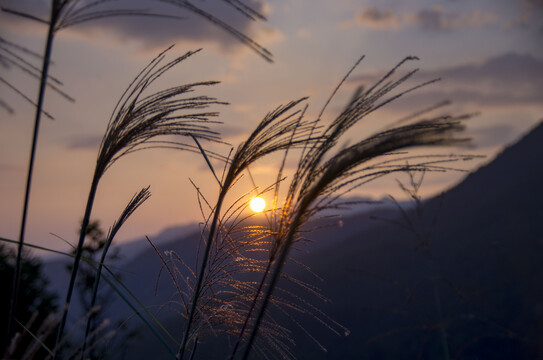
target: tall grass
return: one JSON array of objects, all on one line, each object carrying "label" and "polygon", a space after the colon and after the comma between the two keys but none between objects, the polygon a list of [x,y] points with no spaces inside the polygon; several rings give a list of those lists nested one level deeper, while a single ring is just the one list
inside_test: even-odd
[{"label": "tall grass", "polygon": [[[311,333],[295,318],[300,315],[309,315],[338,334],[348,333],[347,329],[332,321],[307,299],[279,286],[280,277],[288,280],[310,294],[323,298],[316,287],[293,278],[283,271],[292,249],[306,234],[309,222],[325,210],[334,208],[342,194],[388,174],[407,171],[447,171],[446,163],[468,157],[454,156],[410,155],[399,150],[417,146],[446,146],[464,143],[468,140],[457,136],[463,129],[463,123],[470,115],[412,118],[409,123],[393,127],[364,138],[345,148],[341,144],[345,133],[357,123],[398,98],[431,82],[400,90],[400,86],[415,74],[416,69],[398,77],[397,69],[415,58],[406,58],[367,91],[359,92],[342,112],[326,124],[323,118],[328,101],[316,119],[306,120],[307,98],[302,98],[278,107],[266,115],[253,132],[228,158],[205,150],[200,141],[220,141],[218,135],[207,127],[218,113],[206,111],[207,106],[225,104],[215,99],[191,94],[197,89],[215,84],[215,82],[203,82],[178,86],[147,95],[145,90],[170,69],[195,53],[191,52],[165,63],[168,49],[150,62],[131,83],[116,105],[100,147],[66,297],[65,306],[58,327],[56,352],[61,348],[67,316],[84,239],[100,179],[115,162],[127,154],[146,148],[166,147],[202,153],[219,184],[219,193],[216,202],[211,202],[198,190],[200,206],[205,221],[202,231],[202,251],[193,270],[177,253],[169,252],[161,257],[164,267],[174,284],[181,303],[184,327],[177,354],[178,359],[197,356],[199,340],[211,333],[224,333],[234,338],[233,347],[224,351],[232,359],[238,357],[246,359],[254,351],[267,358],[271,350],[280,358],[292,358],[288,327],[269,314],[269,305],[312,339]],[[284,155],[275,181],[264,188],[255,187],[231,203],[225,202],[230,192],[261,158],[276,153]],[[252,194],[272,192],[274,200],[265,225],[251,225],[245,211]],[[112,229],[108,244],[129,215],[150,195],[145,188],[133,199]],[[287,158],[293,156],[298,158],[294,173],[287,180],[284,174]],[[225,160],[224,173],[219,179],[208,158]],[[84,354],[91,335],[89,314],[86,327],[87,334],[80,350]],[[196,144],[160,139],[167,135],[179,135]],[[107,251],[107,245],[97,269],[96,293],[101,270]],[[286,188],[286,195],[280,196],[283,184]],[[330,101],[344,81],[333,91]],[[318,339],[313,339],[324,350]]]},{"label": "tall grass", "polygon": [[45,91],[47,80],[53,41],[54,31],[54,24],[56,16],[56,2],[52,2],[50,22],[47,33],[47,37],[43,59],[42,66],[39,91],[34,122],[34,127],[27,176],[23,206],[23,212],[21,220],[21,225],[19,235],[19,241],[11,295],[12,293],[9,315],[7,336],[11,335],[16,310],[20,281],[21,273],[22,255],[24,243],[24,239],[30,194],[33,170],[42,111]]},{"label": "tall grass", "polygon": [[[128,219],[136,210],[140,206],[151,196],[148,186],[136,194],[134,196],[121,214],[119,218],[110,229],[106,237],[104,246],[94,280],[89,308],[92,309],[97,305],[97,299],[99,286],[104,264],[106,259],[106,256],[116,234]],[[85,331],[82,350],[81,349],[82,358],[85,358],[88,343],[91,339],[91,330],[94,318],[94,314],[91,314],[88,318]]]},{"label": "tall grass", "polygon": [[[303,153],[283,204],[277,233],[274,237],[270,260],[271,271],[263,275],[262,283],[266,285],[261,303],[243,355],[244,360],[248,357],[281,274],[291,248],[300,236],[300,232],[309,219],[330,206],[339,193],[363,185],[369,181],[391,173],[411,169],[439,170],[436,166],[424,156],[412,167],[389,157],[392,153],[402,149],[418,146],[433,146],[454,145],[468,141],[464,138],[459,138],[455,135],[464,129],[462,123],[469,115],[438,117],[418,120],[411,124],[393,128],[368,137],[344,149],[337,149],[337,145],[345,132],[355,124],[383,106],[405,94],[427,84],[422,84],[395,94],[388,94],[413,75],[416,70],[410,72],[396,80],[392,79],[395,71],[405,62],[416,58],[406,58],[367,91],[361,94],[336,118],[320,132],[322,140],[307,147]],[[377,163],[368,165],[372,161]]]},{"label": "tall grass", "polygon": [[[265,358],[292,358],[289,328],[270,315],[270,306],[312,339],[312,334],[295,318],[299,315],[309,315],[337,334],[348,333],[347,329],[331,320],[307,299],[278,284],[282,277],[308,293],[324,299],[317,288],[285,274],[284,267],[294,246],[301,243],[311,220],[336,205],[341,196],[367,183],[392,173],[407,171],[446,171],[445,162],[463,158],[453,156],[437,159],[429,155],[409,155],[406,150],[413,147],[459,145],[468,140],[459,136],[469,115],[431,117],[424,110],[380,132],[356,139],[353,145],[342,147],[347,131],[382,107],[409,93],[434,82],[427,82],[402,90],[401,86],[416,73],[417,69],[398,76],[398,69],[417,58],[407,57],[367,90],[358,91],[343,111],[329,121],[324,119],[325,110],[350,74],[364,58],[359,59],[334,91],[316,118],[306,119],[307,98],[290,101],[268,113],[246,140],[226,157],[206,150],[200,142],[220,142],[220,136],[209,127],[218,113],[206,108],[224,103],[204,95],[194,95],[195,91],[217,84],[211,81],[176,86],[147,95],[148,88],[169,70],[193,55],[192,51],[166,62],[167,49],[152,60],[130,84],[115,107],[99,149],[73,262],[72,271],[58,325],[56,347],[50,351],[52,357],[60,357],[73,291],[82,254],[86,233],[100,181],[110,167],[124,156],[143,149],[164,147],[201,153],[219,184],[218,198],[212,202],[198,190],[199,205],[204,219],[201,237],[202,248],[193,269],[175,252],[159,253],[165,270],[175,286],[184,320],[184,328],[176,355],[177,359],[197,357],[199,340],[211,333],[223,333],[233,337],[233,346],[224,352],[230,359],[247,358],[255,352]],[[54,36],[60,29],[99,18],[117,16],[163,16],[135,9],[99,10],[104,1],[52,0],[45,54],[43,61],[22,222],[18,246],[17,269],[13,283],[11,319],[17,302],[21,258],[34,159]],[[263,188],[256,186],[227,204],[231,191],[259,160],[273,154],[281,154],[283,158],[275,180]],[[268,51],[215,16],[185,0],[173,4],[205,18],[233,34],[267,60],[272,60]],[[97,269],[94,291],[96,295],[108,249],[118,229],[150,195],[147,187],[135,196],[112,229]],[[273,208],[268,212],[266,225],[253,225],[245,211],[252,194],[273,192]],[[84,357],[90,345],[92,313],[88,313],[84,343],[75,351]],[[240,2],[223,0],[251,19],[264,17]],[[209,158],[223,160],[226,166],[220,179]],[[287,158],[296,157],[297,161],[293,174],[285,177]],[[132,301],[124,299],[127,305],[134,309]],[[172,135],[184,140],[172,142]],[[12,9],[7,11],[25,17]],[[324,350],[317,338],[313,340]]]},{"label": "tall grass", "polygon": [[[41,70],[38,75],[29,72],[38,78],[40,82],[37,99],[35,105],[36,109],[24,197],[15,270],[12,288],[12,294],[8,324],[8,334],[12,333],[13,324],[19,290],[21,271],[22,255],[25,239],[26,220],[28,211],[34,164],[38,140],[39,131],[42,113],[51,118],[53,117],[43,110],[44,94],[50,78],[49,74],[54,38],[59,31],[68,27],[99,19],[123,16],[146,16],[182,20],[184,17],[153,12],[145,9],[111,7],[117,0],[104,1],[66,0],[50,0],[50,14],[48,20],[44,20],[38,15],[9,8],[1,7],[2,11],[43,24],[47,27],[47,32]],[[151,1],[168,3],[197,15],[217,25],[240,40],[267,61],[272,61],[272,56],[270,52],[252,39],[211,13],[187,1],[148,0]],[[223,0],[228,5],[252,20],[265,19],[263,15],[251,7],[235,1]],[[0,78],[0,82],[6,85],[32,103],[34,102],[11,84]],[[12,110],[8,105],[0,100],[0,106]],[[19,59],[14,65],[25,64],[24,60]],[[23,70],[28,71],[28,64],[24,65]],[[57,92],[61,91],[50,84]],[[2,51],[8,51],[3,46]],[[9,45],[9,42],[2,42]],[[61,92],[65,96],[69,96]]]},{"label": "tall grass", "polygon": [[[205,96],[195,96],[191,94],[198,88],[216,84],[216,82],[202,82],[173,87],[147,96],[145,90],[170,69],[195,53],[189,52],[163,65],[162,63],[169,48],[151,61],[134,80],[122,95],[114,110],[101,144],[83,218],[79,240],[77,244],[72,270],[65,301],[65,310],[58,330],[57,343],[61,339],[66,321],[79,265],[81,258],[84,241],[100,179],[113,164],[125,155],[145,148],[162,147],[193,151],[199,149],[184,142],[177,142],[160,139],[165,136],[173,136],[193,138],[198,138],[208,141],[219,141],[218,134],[209,129],[210,118],[216,117],[218,112],[203,111],[211,105],[226,104]],[[131,210],[126,216],[130,216]],[[122,223],[127,219],[123,218]]]},{"label": "tall grass", "polygon": [[[201,242],[203,249],[201,256],[197,256],[196,267],[192,268],[177,254],[170,252],[165,257],[155,248],[176,289],[184,322],[184,329],[177,359],[195,356],[198,343],[207,333],[232,335],[235,341],[228,358],[235,359],[242,348],[241,358],[246,359],[255,350],[265,357],[276,358],[264,349],[269,348],[281,358],[290,358],[288,331],[272,317],[266,317],[270,303],[311,338],[311,334],[288,311],[311,315],[337,333],[349,331],[329,319],[303,297],[294,294],[278,286],[279,278],[284,278],[316,296],[321,296],[317,289],[285,274],[283,270],[293,246],[303,240],[310,221],[327,209],[334,208],[342,195],[369,182],[392,173],[408,171],[447,171],[449,162],[472,157],[456,156],[410,155],[401,149],[424,146],[452,146],[466,143],[469,139],[457,136],[464,130],[463,122],[472,115],[426,117],[433,107],[402,120],[400,124],[359,140],[344,149],[341,144],[346,132],[356,124],[384,106],[409,93],[433,82],[427,82],[402,90],[398,88],[416,73],[417,69],[398,76],[397,69],[417,58],[407,57],[366,91],[359,91],[343,112],[326,124],[322,118],[327,106],[360,59],[334,91],[317,118],[307,121],[305,98],[290,102],[267,114],[253,132],[242,142],[228,159],[219,187],[218,199],[212,203],[197,189],[201,211],[204,218]],[[256,187],[226,206],[225,199],[244,174],[250,174],[250,168],[262,158],[273,153],[284,153],[284,159],[279,167],[276,181],[263,189]],[[274,194],[274,206],[268,213],[266,225],[245,224],[252,217],[244,214],[252,194],[270,191]],[[284,173],[287,156],[296,156],[298,160],[294,173],[285,181]],[[284,183],[287,188],[286,195],[280,200],[280,188]]]}]

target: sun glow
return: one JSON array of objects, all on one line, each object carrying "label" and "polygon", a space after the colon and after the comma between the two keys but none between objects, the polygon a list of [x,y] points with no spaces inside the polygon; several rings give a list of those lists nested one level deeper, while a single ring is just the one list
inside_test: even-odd
[{"label": "sun glow", "polygon": [[256,198],[251,199],[250,204],[249,203],[251,209],[255,212],[258,213],[263,211],[265,207],[265,201],[263,198],[259,197],[254,197]]}]

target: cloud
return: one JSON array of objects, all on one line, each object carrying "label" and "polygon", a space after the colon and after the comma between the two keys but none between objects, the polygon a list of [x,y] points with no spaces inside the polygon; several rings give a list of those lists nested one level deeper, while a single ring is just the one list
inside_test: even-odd
[{"label": "cloud", "polygon": [[476,10],[465,13],[449,11],[440,6],[435,6],[415,12],[397,13],[392,10],[381,10],[375,7],[368,7],[357,13],[355,18],[340,23],[340,28],[346,28],[354,25],[381,30],[392,30],[414,26],[431,31],[448,31],[470,27],[482,27],[494,24],[499,18],[493,13],[480,10]]},{"label": "cloud", "polygon": [[[234,29],[250,37],[254,37],[259,29],[254,26],[255,22],[231,6],[228,1],[223,0],[199,1],[195,3],[200,9],[216,17],[213,22],[196,13],[164,1],[156,0],[118,0],[120,1],[104,2],[95,10],[114,9],[131,9],[146,10],[153,13],[165,14],[184,18],[176,19],[136,16],[127,16],[95,20],[72,26],[64,31],[74,36],[91,37],[98,35],[119,41],[138,41],[144,49],[162,49],[174,43],[183,44],[212,44],[224,52],[233,51],[243,47],[240,40],[219,26],[217,22],[222,22]],[[15,10],[28,13],[47,20],[49,10],[46,1],[26,0],[4,0],[3,6]],[[33,21],[15,16],[9,16],[10,26],[17,26],[22,29]],[[270,9],[261,3],[251,0],[247,4],[260,13],[265,15]],[[265,36],[273,33],[268,30],[263,30]]]},{"label": "cloud", "polygon": [[469,27],[482,27],[490,25],[497,21],[497,16],[492,13],[485,12],[481,10],[477,10],[467,13],[451,12],[440,6],[434,6],[414,13],[406,14],[406,22],[417,25],[423,29],[433,31],[449,31]]},{"label": "cloud", "polygon": [[256,29],[254,37],[258,41],[263,44],[270,44],[282,42],[285,38],[284,34],[277,29],[269,26],[264,26]]},{"label": "cloud", "polygon": [[72,150],[86,150],[90,149],[93,150],[97,150],[101,143],[103,136],[101,135],[76,135],[66,140],[66,148]]},{"label": "cloud", "polygon": [[527,90],[537,92],[543,88],[543,60],[537,58],[531,55],[527,54],[522,55],[514,53],[508,53],[503,55],[487,59],[486,61],[476,64],[466,64],[454,67],[433,71],[427,71],[422,73],[429,78],[439,74],[444,78],[460,82],[477,82],[482,81],[490,83],[493,86],[497,86],[505,88],[523,88]]},{"label": "cloud", "polygon": [[393,12],[389,10],[382,11],[374,7],[369,7],[359,12],[356,16],[356,20],[359,25],[379,29],[393,29],[398,28],[400,24],[400,20],[398,16]]},{"label": "cloud", "polygon": [[532,7],[536,7],[543,8],[543,0],[520,0],[520,2],[524,5]]},{"label": "cloud", "polygon": [[472,136],[474,140],[474,145],[479,148],[484,148],[502,145],[510,141],[516,134],[516,129],[512,126],[504,124],[500,124],[487,127],[474,129],[470,130],[470,136]]},{"label": "cloud", "polygon": [[[434,87],[420,90],[409,97],[411,104],[417,104],[428,105],[446,99],[450,99],[456,104],[474,103],[478,105],[498,106],[509,105],[543,105],[543,60],[527,54],[523,55],[511,53],[491,58],[483,62],[463,64],[457,66],[427,71],[423,70],[418,72],[414,78],[420,83],[431,79],[442,78],[440,89],[436,91]],[[371,74],[353,77],[351,81],[359,83],[371,84],[378,80],[379,76]]]},{"label": "cloud", "polygon": [[543,32],[543,24],[542,20],[543,14],[543,0],[517,0],[520,10],[516,15],[505,24],[505,29],[518,28],[522,28],[527,29],[534,28],[541,33]]},{"label": "cloud", "polygon": [[375,7],[368,7],[356,13],[354,18],[349,19],[338,24],[338,27],[344,29],[354,26],[358,26],[380,30],[388,30],[397,28],[401,25],[401,18],[397,14],[390,10],[381,10]]},{"label": "cloud", "polygon": [[243,136],[247,135],[249,129],[240,126],[230,125],[218,125],[217,130],[221,135],[224,139],[234,138],[240,136],[244,135]]}]

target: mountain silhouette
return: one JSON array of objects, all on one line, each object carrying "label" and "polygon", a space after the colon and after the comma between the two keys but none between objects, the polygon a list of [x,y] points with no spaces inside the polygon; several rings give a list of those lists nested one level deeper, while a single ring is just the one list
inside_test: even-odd
[{"label": "mountain silhouette", "polygon": [[[353,233],[345,239],[306,257],[304,262],[325,280],[321,284],[324,293],[332,299],[332,304],[323,304],[323,310],[350,329],[352,335],[342,338],[333,337],[325,331],[313,328],[329,349],[328,353],[311,352],[311,358],[316,359],[543,359],[543,196],[541,188],[543,181],[543,124],[539,124],[519,142],[503,151],[495,160],[466,177],[464,181],[442,195],[421,204],[418,209],[406,210],[405,216],[393,217],[367,230]],[[302,338],[295,352],[305,359],[311,348]],[[350,222],[363,221],[358,215]]]}]

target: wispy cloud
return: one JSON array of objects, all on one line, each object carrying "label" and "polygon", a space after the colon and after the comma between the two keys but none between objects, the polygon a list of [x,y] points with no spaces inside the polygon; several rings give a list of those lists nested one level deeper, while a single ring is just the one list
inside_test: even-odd
[{"label": "wispy cloud", "polygon": [[66,148],[72,150],[85,150],[89,149],[93,150],[97,150],[99,148],[103,135],[77,135],[70,138],[66,140]]},{"label": "wispy cloud", "polygon": [[524,6],[526,6],[532,8],[536,8],[543,9],[543,1],[541,0],[516,0],[519,2]]},{"label": "wispy cloud", "polygon": [[354,18],[341,23],[340,27],[350,27],[354,25],[381,30],[392,30],[412,26],[431,31],[450,31],[462,28],[481,27],[492,25],[498,21],[498,16],[494,13],[482,10],[471,10],[468,12],[457,12],[448,10],[441,6],[434,6],[413,12],[398,13],[390,9],[380,9],[376,7],[368,7],[357,13]]},{"label": "wispy cloud", "polygon": [[244,128],[240,126],[230,125],[220,125],[216,127],[218,128],[217,129],[221,134],[221,136],[225,139],[234,138],[239,136],[243,136],[247,135],[248,129]]},{"label": "wispy cloud", "polygon": [[0,171],[3,173],[11,172],[15,172],[22,171],[23,169],[23,167],[17,165],[4,163],[0,163]]},{"label": "wispy cloud", "polygon": [[256,40],[262,44],[268,45],[270,44],[282,42],[285,38],[283,33],[277,29],[269,26],[263,26],[265,27],[260,27],[254,31],[254,36]]},{"label": "wispy cloud", "polygon": [[540,34],[543,33],[543,1],[539,0],[517,0],[520,10],[516,15],[505,24],[506,29],[518,28],[522,28],[526,29],[535,28]]},{"label": "wispy cloud", "polygon": [[302,28],[298,29],[297,33],[296,33],[298,37],[303,39],[307,39],[311,37],[311,32],[306,28]]},{"label": "wispy cloud", "polygon": [[434,6],[429,8],[418,11],[418,12],[406,14],[405,18],[405,22],[414,24],[426,30],[435,31],[449,31],[463,28],[474,27],[482,27],[494,24],[498,19],[497,15],[493,13],[481,10],[477,10],[463,13],[459,12],[450,11],[441,6]]},{"label": "wispy cloud", "polygon": [[516,130],[513,126],[502,124],[493,126],[480,128],[471,130],[470,134],[473,138],[477,140],[475,145],[480,148],[499,146],[504,144],[510,141],[516,135]]},{"label": "wispy cloud", "polygon": [[369,7],[359,12],[356,16],[355,21],[357,25],[362,26],[378,29],[397,29],[400,25],[400,19],[397,14],[390,10],[380,10],[375,7]]},{"label": "wispy cloud", "polygon": [[422,73],[424,76],[431,77],[441,74],[441,77],[459,82],[478,82],[482,81],[487,82],[496,87],[509,88],[523,88],[530,92],[541,92],[543,89],[543,60],[528,54],[523,55],[514,53],[510,53],[499,56],[490,58],[483,62],[479,63],[471,63],[434,71],[426,71]]},{"label": "wispy cloud", "polygon": [[[426,105],[446,99],[450,99],[457,104],[474,103],[478,105],[498,106],[509,105],[543,105],[543,60],[527,54],[523,55],[510,53],[491,58],[481,63],[467,63],[452,67],[419,72],[416,77],[421,82],[432,79],[439,78],[443,79],[440,90],[431,89],[420,91],[410,96],[410,103]],[[370,84],[378,79],[377,75],[367,74],[354,77],[352,81]]]}]

